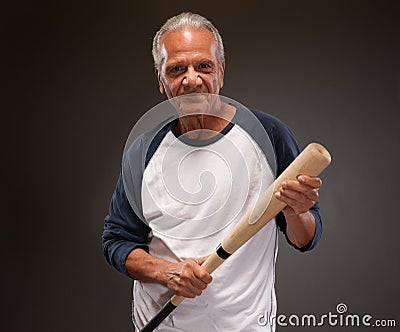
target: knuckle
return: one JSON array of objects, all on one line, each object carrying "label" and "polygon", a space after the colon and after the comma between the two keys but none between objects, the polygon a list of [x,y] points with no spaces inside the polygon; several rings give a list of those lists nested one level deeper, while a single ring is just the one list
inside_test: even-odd
[{"label": "knuckle", "polygon": [[207,284],[211,282],[212,281],[212,277],[209,275],[207,275],[205,279],[205,281]]},{"label": "knuckle", "polygon": [[202,279],[207,278],[208,274],[208,272],[203,268],[201,268],[199,272],[199,276],[201,280]]},{"label": "knuckle", "polygon": [[191,292],[185,292],[183,296],[187,297],[188,298],[193,298],[197,295],[195,293]]},{"label": "knuckle", "polygon": [[193,290],[193,294],[194,296],[192,297],[198,296],[202,294],[202,289],[197,288]]},{"label": "knuckle", "polygon": [[200,287],[201,291],[202,290],[206,289],[207,286],[204,282]]},{"label": "knuckle", "polygon": [[172,290],[174,294],[181,296],[184,296],[184,294],[181,288],[179,287],[174,287],[170,289]]},{"label": "knuckle", "polygon": [[183,267],[185,268],[189,268],[192,266],[193,262],[190,260],[187,260],[183,261]]},{"label": "knuckle", "polygon": [[188,270],[187,271],[186,269],[182,271],[180,275],[180,278],[183,279],[188,279],[190,278],[190,274]]},{"label": "knuckle", "polygon": [[183,287],[184,284],[183,283],[180,279],[176,281],[174,285],[174,290],[177,291],[181,291]]}]

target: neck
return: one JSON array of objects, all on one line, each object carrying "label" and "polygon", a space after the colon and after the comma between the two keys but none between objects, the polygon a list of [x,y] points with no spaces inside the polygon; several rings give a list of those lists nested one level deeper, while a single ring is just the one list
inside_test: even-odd
[{"label": "neck", "polygon": [[225,103],[221,103],[220,111],[215,115],[211,114],[200,114],[190,115],[184,116],[179,118],[178,129],[181,134],[185,134],[188,138],[198,140],[203,140],[208,139],[213,137],[222,131],[230,122],[235,114],[236,110],[237,109],[233,106]]}]

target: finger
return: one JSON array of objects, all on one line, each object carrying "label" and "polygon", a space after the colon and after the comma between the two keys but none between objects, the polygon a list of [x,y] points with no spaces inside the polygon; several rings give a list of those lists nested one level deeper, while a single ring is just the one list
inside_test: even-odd
[{"label": "finger", "polygon": [[202,257],[196,259],[196,260],[199,265],[202,265],[206,260],[209,256],[204,256]]},{"label": "finger", "polygon": [[282,183],[282,185],[280,189],[281,192],[288,191],[294,191],[304,195],[311,200],[316,200],[318,197],[318,189],[307,185],[303,184],[296,180],[287,180]]},{"label": "finger", "polygon": [[193,269],[194,276],[198,279],[202,281],[206,285],[212,281],[212,277],[211,276],[203,267],[199,266],[198,267]]},{"label": "finger", "polygon": [[284,196],[279,192],[278,191],[275,195],[275,197],[284,203],[293,210],[295,214],[298,214],[306,212],[309,210],[309,207],[302,204],[299,204],[297,201],[290,198],[286,196]]},{"label": "finger", "polygon": [[293,208],[293,207],[297,202],[294,200],[286,196],[285,196],[280,192],[276,192],[275,195],[275,197],[279,199],[281,201],[285,203],[289,206]]},{"label": "finger", "polygon": [[195,277],[193,271],[189,271],[188,269],[185,269],[181,274],[177,281],[176,282],[176,293],[183,296],[188,297],[194,297],[200,295],[202,292],[207,286],[207,284],[200,280]]},{"label": "finger", "polygon": [[320,188],[322,185],[322,180],[318,177],[311,176],[305,175],[299,175],[297,178],[297,180],[301,183],[309,186],[315,188]]},{"label": "finger", "polygon": [[284,196],[288,197],[296,201],[301,204],[309,205],[313,206],[318,197],[318,192],[315,190],[308,191],[308,190],[304,192],[295,191],[297,190],[286,189],[282,187],[279,192]]},{"label": "finger", "polygon": [[169,280],[168,287],[169,288],[173,291],[175,295],[193,298],[201,293],[200,290],[196,289],[186,278],[182,278],[182,277],[177,275],[175,276]]},{"label": "finger", "polygon": [[199,279],[195,278],[191,279],[188,281],[190,282],[192,287],[198,292],[200,292],[205,289],[206,289],[207,285],[208,284]]},{"label": "finger", "polygon": [[175,288],[174,293],[175,295],[182,296],[188,298],[193,298],[202,294],[202,290],[199,289],[194,287],[191,285],[187,285],[185,286],[180,286]]},{"label": "finger", "polygon": [[311,186],[306,183],[304,183],[299,180],[289,180],[289,179],[282,182],[281,187],[299,191],[302,192],[310,191],[314,190],[318,190],[320,188]]},{"label": "finger", "polygon": [[198,265],[198,261],[194,259],[186,259],[184,265],[184,269],[182,270],[181,277],[190,281],[193,286],[200,289],[205,289],[205,288],[210,281],[211,283],[211,277],[209,273],[202,267]]}]

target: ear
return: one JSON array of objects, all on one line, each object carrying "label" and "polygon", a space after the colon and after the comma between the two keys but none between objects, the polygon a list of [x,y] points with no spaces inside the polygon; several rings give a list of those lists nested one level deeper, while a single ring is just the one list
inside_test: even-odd
[{"label": "ear", "polygon": [[225,59],[221,64],[219,70],[220,86],[220,90],[224,85],[224,80],[225,64]]},{"label": "ear", "polygon": [[161,94],[165,94],[165,91],[164,86],[161,79],[161,75],[158,69],[156,67],[155,70],[155,74],[156,74],[159,86],[159,90]]}]

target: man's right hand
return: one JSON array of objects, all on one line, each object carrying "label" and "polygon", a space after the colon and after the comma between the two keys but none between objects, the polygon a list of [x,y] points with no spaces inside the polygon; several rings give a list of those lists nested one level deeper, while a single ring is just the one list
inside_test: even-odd
[{"label": "man's right hand", "polygon": [[198,259],[188,259],[178,262],[169,262],[152,256],[142,249],[134,249],[128,256],[125,265],[130,276],[134,279],[144,282],[154,282],[162,284],[170,289],[176,295],[193,298],[201,294],[202,292],[212,280],[211,275],[200,265],[205,261],[206,257]]},{"label": "man's right hand", "polygon": [[212,280],[211,275],[200,265],[205,261],[205,257],[200,259],[186,259],[181,262],[176,263],[172,263],[167,268],[165,272],[166,274],[166,286],[177,295],[192,298],[201,295],[202,292]]}]

